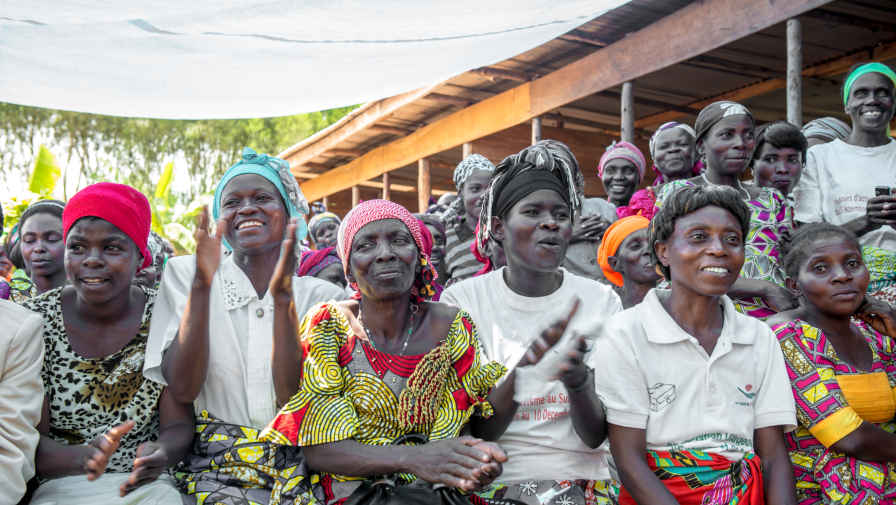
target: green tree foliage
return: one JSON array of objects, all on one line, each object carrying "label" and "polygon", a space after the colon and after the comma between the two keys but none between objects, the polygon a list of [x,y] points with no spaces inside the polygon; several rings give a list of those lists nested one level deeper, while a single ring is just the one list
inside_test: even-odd
[{"label": "green tree foliage", "polygon": [[292,116],[269,118],[226,120],[162,120],[105,116],[0,103],[0,175],[6,180],[27,180],[42,143],[54,154],[63,169],[75,161],[80,161],[79,188],[94,182],[113,181],[129,184],[152,198],[167,163],[181,157],[186,160],[186,167],[178,167],[178,173],[189,176],[189,191],[174,195],[176,202],[187,205],[214,189],[216,183],[227,168],[238,160],[243,147],[249,146],[257,151],[275,155],[290,146],[335,122],[355,107],[348,107]]}]

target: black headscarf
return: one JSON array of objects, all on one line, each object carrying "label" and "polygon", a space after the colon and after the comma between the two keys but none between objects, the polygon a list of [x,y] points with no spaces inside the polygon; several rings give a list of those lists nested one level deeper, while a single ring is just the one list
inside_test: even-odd
[{"label": "black headscarf", "polygon": [[736,102],[730,101],[719,101],[705,107],[699,114],[696,120],[695,126],[696,136],[695,140],[699,141],[710,129],[711,127],[725,117],[735,115],[747,115],[755,127],[755,118],[746,107]]}]

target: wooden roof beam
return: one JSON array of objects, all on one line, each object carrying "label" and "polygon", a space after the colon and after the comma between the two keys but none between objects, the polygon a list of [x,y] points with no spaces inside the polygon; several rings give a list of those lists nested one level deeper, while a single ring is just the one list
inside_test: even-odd
[{"label": "wooden roof beam", "polygon": [[[802,73],[804,77],[825,77],[840,74],[846,71],[855,63],[863,61],[885,61],[892,58],[896,58],[896,41],[877,46],[870,50],[864,50],[830,61],[803,69]],[[786,87],[786,79],[780,78],[771,78],[718,95],[691,102],[689,105],[698,111],[704,107],[720,100],[740,101]],[[641,128],[674,120],[686,114],[673,110],[669,110],[635,120],[635,126]]]},{"label": "wooden roof beam", "polygon": [[[566,115],[558,113],[547,113],[541,115],[542,118],[552,121],[583,126],[595,129],[600,133],[611,135],[620,135],[620,126]],[[644,130],[637,130],[634,132],[638,135],[649,139],[652,133]]]},{"label": "wooden roof beam", "polygon": [[604,47],[608,45],[608,42],[596,34],[579,29],[575,29],[565,34],[558,37],[563,40],[578,42],[599,47]]},{"label": "wooden roof beam", "polygon": [[444,103],[446,103],[464,108],[468,107],[476,103],[476,100],[450,95],[438,93],[431,93],[421,98]]},{"label": "wooden roof beam", "polygon": [[[689,114],[694,113],[698,113],[699,109],[694,110],[691,106],[671,104],[663,101],[634,96],[634,103],[652,107],[674,110]],[[596,95],[621,100],[621,94],[609,91],[604,91],[596,94]]]},{"label": "wooden roof beam", "polygon": [[354,157],[356,158],[363,156],[366,152],[362,150],[358,149],[331,149],[326,153],[337,156]]},{"label": "wooden roof beam", "polygon": [[814,9],[801,15],[801,17],[815,19],[842,25],[854,26],[867,29],[875,33],[879,31],[892,32],[896,32],[896,25],[889,23],[872,20],[865,18],[847,14],[837,13],[820,9]]},{"label": "wooden roof beam", "polygon": [[516,71],[487,67],[481,67],[481,68],[470,70],[470,73],[487,77],[494,77],[521,82],[527,82],[538,78],[539,75]]},{"label": "wooden roof beam", "polygon": [[408,129],[397,127],[385,125],[374,124],[370,126],[369,125],[368,130],[382,132],[400,136],[406,136],[412,134],[415,130]]},{"label": "wooden roof beam", "polygon": [[410,135],[374,149],[365,155],[302,184],[304,195],[312,201],[379,176],[384,173],[413,163],[418,160],[519,124],[573,102],[719,47],[824,4],[828,0],[704,0],[695,2],[608,46],[534,81],[528,82],[465,108],[430,124]]},{"label": "wooden roof beam", "polygon": [[[417,188],[413,186],[390,183],[390,190],[400,192],[415,193],[417,192]],[[314,179],[322,174],[304,172],[298,172],[292,171],[293,175],[298,179]],[[384,183],[376,181],[365,181],[357,184],[358,186],[382,189],[384,188]],[[431,191],[433,195],[440,196],[451,191],[433,188]]]}]

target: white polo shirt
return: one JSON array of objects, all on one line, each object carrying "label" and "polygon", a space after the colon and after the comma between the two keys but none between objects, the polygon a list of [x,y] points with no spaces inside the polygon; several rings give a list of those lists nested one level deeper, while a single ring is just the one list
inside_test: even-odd
[{"label": "white polo shirt", "polygon": [[737,461],[753,448],[754,429],[783,425],[786,432],[796,428],[795,404],[781,349],[772,330],[761,321],[738,313],[727,296],[722,297],[724,320],[721,334],[711,356],[672,319],[660,302],[672,292],[653,290],[649,292],[641,304],[614,316],[608,320],[595,344],[597,390],[607,410],[608,422],[620,426],[646,430],[647,450],[695,450],[718,454]]}]

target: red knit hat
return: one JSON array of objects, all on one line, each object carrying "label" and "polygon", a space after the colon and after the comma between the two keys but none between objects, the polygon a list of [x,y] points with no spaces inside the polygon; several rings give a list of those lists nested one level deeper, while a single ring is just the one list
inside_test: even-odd
[{"label": "red knit hat", "polygon": [[74,195],[67,203],[62,217],[63,225],[63,241],[65,242],[68,231],[78,219],[85,217],[96,217],[107,221],[117,227],[134,241],[144,257],[140,270],[152,264],[153,258],[147,246],[151,223],[151,212],[148,200],[142,193],[127,185],[107,182],[90,185]]}]

